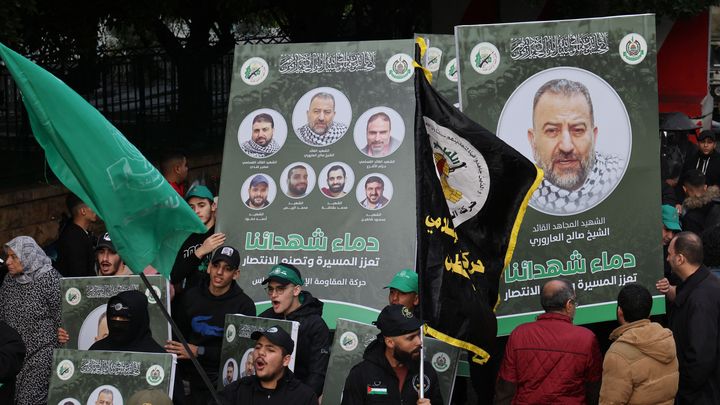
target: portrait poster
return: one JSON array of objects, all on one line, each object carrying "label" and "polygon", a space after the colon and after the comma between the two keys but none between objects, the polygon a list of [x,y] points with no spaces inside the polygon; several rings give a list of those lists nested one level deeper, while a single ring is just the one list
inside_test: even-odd
[{"label": "portrait poster", "polygon": [[280,327],[288,333],[295,344],[288,368],[294,371],[295,358],[297,347],[297,338],[300,322],[247,316],[239,314],[226,314],[225,319],[225,329],[220,358],[220,366],[218,382],[218,389],[223,389],[223,387],[238,379],[254,374],[253,353],[255,342],[251,337],[252,333],[256,331],[263,332],[272,327]]},{"label": "portrait poster", "polygon": [[[65,348],[72,349],[87,350],[94,343],[107,335],[107,326],[106,311],[108,300],[112,297],[124,291],[137,290],[145,294],[148,299],[148,311],[150,319],[150,328],[153,337],[162,347],[171,336],[171,328],[158,305],[139,276],[125,276],[87,277],[64,278],[61,280],[62,306],[62,326],[70,336],[69,342],[65,344]],[[168,311],[170,307],[169,287],[168,281],[160,275],[146,276]]]},{"label": "portrait poster", "polygon": [[[379,331],[375,326],[341,318],[337,320],[336,329],[330,355],[323,393],[323,404],[332,405],[340,405],[345,381],[352,367],[362,361],[365,350],[377,337]],[[437,374],[443,399],[445,405],[449,404],[451,398],[460,355],[459,349],[444,342],[425,336],[424,341],[426,361],[430,363]]]},{"label": "portrait poster", "polygon": [[223,157],[216,231],[226,233],[226,243],[237,248],[241,257],[240,287],[255,301],[259,311],[269,307],[269,299],[261,283],[276,263],[287,262],[299,267],[307,290],[324,302],[324,318],[331,329],[338,316],[366,322],[373,321],[387,301],[385,287],[396,271],[414,266],[415,226],[414,142],[413,40],[303,44],[246,45],[236,46]]},{"label": "portrait poster", "polygon": [[[517,324],[532,321],[540,311],[540,287],[549,280],[563,276],[575,285],[578,304],[575,322],[583,324],[616,319],[616,295],[625,284],[638,282],[656,294],[654,283],[663,276],[660,200],[660,186],[655,22],[653,14],[590,19],[456,27],[460,74],[460,99],[462,111],[530,159],[544,171],[544,180],[532,197],[519,233],[513,257],[502,277],[497,311],[500,334],[509,334]],[[663,296],[654,296],[653,314],[664,312]]]},{"label": "portrait poster", "polygon": [[172,398],[175,377],[176,359],[175,354],[153,353],[96,351],[86,351],[67,349],[54,349],[53,362],[51,371],[48,404],[55,405],[96,405],[96,403],[110,403],[114,405],[128,404],[130,399],[138,392],[150,390],[161,391]]},{"label": "portrait poster", "polygon": [[424,37],[428,46],[425,57],[422,65],[432,72],[432,86],[444,97],[452,104],[457,107],[459,102],[458,91],[458,79],[457,60],[455,56],[455,39],[454,35],[440,34],[415,34],[415,37]]}]

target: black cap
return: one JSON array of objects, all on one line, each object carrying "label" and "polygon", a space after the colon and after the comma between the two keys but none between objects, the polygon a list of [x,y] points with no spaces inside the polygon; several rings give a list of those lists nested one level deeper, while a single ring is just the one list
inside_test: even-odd
[{"label": "black cap", "polygon": [[391,337],[404,335],[419,330],[423,323],[416,317],[410,309],[400,304],[387,305],[383,309],[374,323],[380,330],[382,335],[386,337]]},{"label": "black cap", "polygon": [[240,262],[240,257],[238,252],[235,248],[230,246],[225,245],[216,249],[211,257],[210,262],[214,264],[218,261],[224,261],[228,264],[231,269],[238,269]]},{"label": "black cap", "polygon": [[251,334],[251,339],[256,340],[256,341],[262,336],[266,337],[273,344],[283,348],[287,354],[292,354],[294,349],[294,343],[291,337],[285,330],[278,326],[272,326],[264,331],[256,331]]},{"label": "black cap", "polygon": [[697,136],[697,140],[700,141],[705,140],[703,139],[709,138],[715,141],[716,139],[715,133],[711,130],[705,130],[700,132]]},{"label": "black cap", "polygon": [[105,234],[99,237],[98,238],[95,248],[96,251],[101,249],[103,248],[107,248],[116,253],[117,253],[117,250],[114,245],[109,234],[109,233],[106,232]]}]

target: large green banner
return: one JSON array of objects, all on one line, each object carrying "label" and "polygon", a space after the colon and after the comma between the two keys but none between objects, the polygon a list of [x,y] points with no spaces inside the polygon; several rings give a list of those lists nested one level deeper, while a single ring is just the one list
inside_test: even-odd
[{"label": "large green banner", "polygon": [[[109,276],[105,277],[89,277],[63,278],[61,282],[62,302],[62,326],[68,333],[71,340],[64,346],[69,349],[87,350],[92,344],[106,336],[108,332],[106,314],[107,303],[110,298],[124,291],[135,290],[145,293],[148,300],[148,311],[150,318],[150,328],[154,339],[162,346],[171,336],[170,326],[153,297],[139,276]],[[170,308],[170,300],[168,292],[168,281],[160,275],[146,276],[154,290],[163,302],[166,308]]]},{"label": "large green banner", "polygon": [[[652,14],[594,19],[456,27],[459,61],[461,110],[536,163],[544,172],[544,180],[532,197],[521,229],[512,261],[504,271],[497,310],[500,334],[508,334],[517,324],[533,320],[540,310],[540,285],[554,277],[565,277],[574,283],[580,301],[575,322],[584,323],[615,319],[615,300],[621,286],[636,281],[654,291],[654,284],[662,275],[659,155],[655,36],[655,23]],[[662,311],[662,300],[656,297],[654,311]]]},{"label": "large green banner", "polygon": [[103,404],[122,405],[130,400],[133,395],[141,391],[159,390],[171,397],[175,377],[176,359],[174,354],[168,354],[125,352],[90,351],[63,349],[54,349],[48,401],[48,405],[92,405]]},{"label": "large green banner", "polygon": [[398,269],[413,268],[415,236],[414,138],[414,96],[412,58],[414,43],[410,40],[395,41],[309,44],[243,45],[236,48],[224,149],[217,230],[227,235],[227,242],[241,252],[241,274],[239,283],[247,294],[263,307],[268,299],[260,284],[274,263],[287,262],[300,267],[307,289],[325,302],[324,318],[332,329],[338,315],[369,323],[388,300],[383,288]]},{"label": "large green banner", "polygon": [[455,39],[454,35],[433,34],[416,34],[415,37],[421,37],[425,39],[428,47],[426,52],[426,56],[423,60],[423,66],[429,70],[432,74],[432,84],[435,89],[452,104],[458,106],[458,77],[457,62],[455,48]]},{"label": "large green banner", "polygon": [[[353,366],[361,362],[366,348],[371,343],[377,338],[379,331],[375,326],[338,318],[323,391],[323,404],[330,405],[339,405],[342,400],[342,394],[346,378]],[[426,359],[437,373],[440,388],[445,405],[449,404],[451,399],[460,355],[459,349],[444,342],[429,337],[425,337],[423,342]]]}]

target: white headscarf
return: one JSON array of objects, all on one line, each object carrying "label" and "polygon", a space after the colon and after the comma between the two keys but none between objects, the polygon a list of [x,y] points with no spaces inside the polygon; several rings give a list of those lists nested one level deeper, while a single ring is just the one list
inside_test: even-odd
[{"label": "white headscarf", "polygon": [[45,273],[53,270],[51,260],[33,238],[26,236],[20,236],[13,239],[5,245],[15,253],[23,266],[23,273],[11,277],[20,284],[27,284],[34,281],[36,278]]}]

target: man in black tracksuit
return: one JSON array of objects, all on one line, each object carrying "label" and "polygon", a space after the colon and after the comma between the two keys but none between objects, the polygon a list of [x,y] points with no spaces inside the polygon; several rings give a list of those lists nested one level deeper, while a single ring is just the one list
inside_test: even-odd
[{"label": "man in black tracksuit", "polygon": [[272,326],[263,332],[257,331],[252,333],[251,338],[257,341],[254,352],[255,360],[254,365],[255,375],[245,377],[228,385],[220,394],[222,404],[285,405],[318,405],[317,397],[311,388],[299,381],[287,367],[290,361],[294,343],[288,333],[278,326]]},{"label": "man in black tracksuit", "polygon": [[[193,287],[180,298],[177,306],[180,310],[173,313],[173,317],[188,341],[190,348],[215,386],[217,382],[221,349],[226,314],[242,314],[255,317],[256,311],[254,303],[235,282],[239,274],[240,257],[236,249],[229,246],[221,246],[213,252],[208,270],[209,280],[203,286]],[[180,342],[170,340],[165,346],[166,351],[177,355],[183,376],[189,381],[193,403],[204,404],[210,399],[210,394],[200,377],[189,360],[190,357]]]},{"label": "man in black tracksuit", "polygon": [[352,368],[346,380],[343,392],[342,405],[382,404],[425,405],[442,405],[443,403],[437,376],[429,362],[425,362],[424,373],[424,399],[419,398],[420,387],[419,360],[421,345],[420,329],[422,322],[414,316],[411,310],[399,304],[385,306],[378,317],[376,325],[381,331],[377,339],[366,348],[363,361]]},{"label": "man in black tracksuit", "polygon": [[262,284],[267,285],[266,289],[271,302],[272,307],[260,314],[262,318],[285,319],[299,322],[298,340],[297,345],[298,349],[295,365],[295,374],[298,379],[312,388],[319,397],[322,393],[325,376],[329,358],[330,334],[328,327],[322,318],[323,303],[306,291],[302,291],[301,287],[304,283],[299,270],[290,264],[282,263],[273,267],[267,277]]}]

